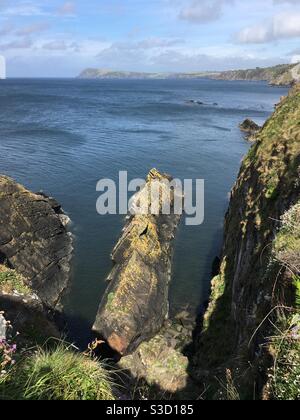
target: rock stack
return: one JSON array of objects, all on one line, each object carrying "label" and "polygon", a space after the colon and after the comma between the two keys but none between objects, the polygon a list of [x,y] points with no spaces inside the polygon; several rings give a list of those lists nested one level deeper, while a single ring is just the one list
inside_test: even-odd
[{"label": "rock stack", "polygon": [[[133,207],[139,202],[149,199],[149,188],[155,182],[159,181],[164,192],[159,199],[159,214],[137,214],[131,215],[124,229],[120,239],[112,253],[112,258],[114,266],[108,278],[110,283],[101,302],[93,330],[108,342],[109,346],[122,356],[133,352],[139,344],[154,337],[161,329],[168,315],[168,294],[171,277],[171,262],[173,250],[173,241],[180,219],[180,215],[174,214],[174,192],[170,188],[171,177],[152,169],[148,175],[146,185],[134,198]],[[171,214],[161,214],[168,194],[171,199]]]}]

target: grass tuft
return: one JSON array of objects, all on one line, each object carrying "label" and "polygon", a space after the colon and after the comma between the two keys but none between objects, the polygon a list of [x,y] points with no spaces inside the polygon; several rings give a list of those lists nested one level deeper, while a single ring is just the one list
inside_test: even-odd
[{"label": "grass tuft", "polygon": [[268,391],[271,399],[280,400],[300,400],[300,315],[297,314],[282,322],[281,332],[270,340],[270,346],[274,359],[274,366],[269,372],[269,376]]},{"label": "grass tuft", "polygon": [[12,293],[16,292],[23,295],[27,295],[32,293],[31,289],[26,285],[24,277],[19,274],[14,270],[12,270],[2,265],[0,265],[0,293],[12,294]]},{"label": "grass tuft", "polygon": [[279,319],[276,326],[277,335],[270,339],[269,347],[274,360],[274,365],[269,372],[269,381],[267,386],[270,397],[277,400],[300,400],[300,275],[300,202],[289,209],[281,219],[282,225],[278,234],[274,242],[274,253],[276,258],[287,270],[294,289],[293,306],[289,311],[294,314]]},{"label": "grass tuft", "polygon": [[74,352],[64,344],[59,344],[57,348],[53,350],[45,350],[39,347],[34,354],[27,357],[22,357],[4,383],[0,384],[0,398],[4,399],[23,400],[114,400],[112,389],[113,386],[108,371],[100,362],[92,359],[82,354]]},{"label": "grass tuft", "polygon": [[295,289],[299,294],[300,285],[299,277],[300,271],[300,202],[294,206],[282,216],[281,221],[282,225],[274,243],[274,250],[275,258],[285,267],[292,273],[292,278]]},{"label": "grass tuft", "polygon": [[293,278],[293,284],[295,288],[295,302],[296,308],[299,312],[300,310],[300,276],[298,275],[294,275]]}]

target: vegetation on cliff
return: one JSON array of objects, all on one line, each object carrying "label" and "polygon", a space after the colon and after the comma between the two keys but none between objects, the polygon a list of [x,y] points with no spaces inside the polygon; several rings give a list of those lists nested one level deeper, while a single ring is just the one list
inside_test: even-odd
[{"label": "vegetation on cliff", "polygon": [[294,290],[294,299],[292,306],[279,313],[275,331],[276,335],[269,340],[268,348],[273,357],[274,361],[273,365],[269,371],[269,379],[264,393],[271,398],[283,400],[300,400],[300,275],[300,203],[298,203],[283,215],[281,220],[282,226],[273,243],[273,251],[274,257],[281,267],[285,267],[287,280],[292,283]]},{"label": "vegetation on cliff", "polygon": [[114,399],[111,375],[104,364],[94,358],[89,354],[81,354],[72,346],[68,345],[61,341],[61,335],[56,326],[53,318],[38,297],[28,285],[27,281],[19,273],[0,264],[0,318],[1,324],[0,333],[0,400],[107,400]]},{"label": "vegetation on cliff", "polygon": [[220,73],[216,78],[224,80],[237,80],[260,81],[266,81],[273,85],[290,85],[296,80],[292,72],[292,71],[296,65],[294,64],[284,64],[272,67],[264,68],[257,67],[256,69],[238,70],[234,70]]},{"label": "vegetation on cliff", "polygon": [[[299,312],[297,305],[299,282],[299,229],[289,227],[287,222],[300,210],[297,206],[300,195],[299,169],[300,165],[300,87],[296,86],[277,108],[274,114],[266,123],[258,136],[258,140],[252,147],[244,160],[236,185],[233,189],[229,209],[226,217],[224,246],[220,273],[212,283],[212,294],[209,309],[205,317],[203,332],[198,339],[197,350],[194,360],[193,375],[210,385],[211,396],[218,397],[219,381],[212,386],[214,376],[226,380],[226,374],[229,370],[242,398],[261,398],[267,379],[267,368],[276,362],[276,377],[283,378],[288,374],[284,360],[290,360],[290,354],[299,349],[299,335],[296,341],[292,341],[290,332],[298,328],[297,319]],[[277,347],[279,353],[277,357],[271,352],[270,338],[279,336],[285,338],[283,347]],[[294,390],[279,390],[269,394],[269,398],[295,397]],[[299,375],[299,364],[297,364],[295,376]],[[292,384],[293,375],[287,380]]]},{"label": "vegetation on cliff", "polygon": [[0,265],[0,293],[11,294],[17,293],[23,295],[28,295],[33,292],[26,283],[26,281],[23,276],[22,276],[15,271],[8,268],[3,265]]},{"label": "vegetation on cliff", "polygon": [[[168,307],[167,296],[170,273],[172,249],[171,243],[180,217],[142,216],[130,218],[122,237],[113,252],[114,267],[109,278],[111,282],[101,304],[95,326],[96,332],[103,333],[110,345],[121,354],[131,353],[124,362],[134,377],[172,393],[187,387],[187,371],[200,383],[204,385],[203,397],[221,399],[300,399],[300,157],[300,86],[295,86],[288,96],[281,101],[274,114],[257,134],[257,140],[244,159],[238,179],[233,189],[229,209],[226,217],[224,249],[219,274],[213,279],[210,304],[204,318],[203,329],[196,341],[193,366],[188,366],[188,359],[178,351],[176,340],[157,334],[165,322]],[[6,177],[0,177],[1,219],[12,222],[2,224],[0,247],[0,295],[1,320],[12,319],[7,324],[8,334],[0,339],[0,399],[35,400],[89,400],[114,399],[114,387],[106,367],[89,355],[81,354],[71,346],[64,344],[54,345],[47,339],[61,337],[44,301],[55,304],[61,291],[61,280],[65,281],[71,248],[70,239],[49,199],[29,192]],[[43,279],[50,280],[44,258],[39,283],[29,280],[24,275],[30,268],[29,250],[45,240],[52,248],[51,261],[60,264],[61,260],[55,251],[64,249],[63,278],[59,278],[56,290],[43,286]],[[30,229],[25,231],[25,248],[15,240],[24,229],[23,214],[29,222],[30,228],[34,227],[34,241]],[[65,237],[63,243],[52,243],[53,231]],[[147,182],[166,176],[151,170]],[[4,263],[20,267],[21,273],[8,267]],[[33,259],[35,265],[44,256],[44,252]],[[145,313],[150,313],[150,319],[145,319]]]},{"label": "vegetation on cliff", "polygon": [[0,399],[11,400],[111,400],[115,399],[113,393],[113,385],[110,378],[110,374],[103,364],[85,355],[76,352],[72,347],[65,344],[60,344],[53,349],[47,349],[39,348],[32,350],[27,354],[23,353],[15,355],[16,363],[0,376]]}]

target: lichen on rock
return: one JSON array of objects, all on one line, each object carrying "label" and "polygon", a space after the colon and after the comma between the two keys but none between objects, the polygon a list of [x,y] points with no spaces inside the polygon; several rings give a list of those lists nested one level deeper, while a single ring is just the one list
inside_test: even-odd
[{"label": "lichen on rock", "polygon": [[131,375],[138,380],[144,379],[150,387],[154,385],[164,392],[175,393],[181,391],[186,388],[188,380],[188,358],[179,351],[171,347],[169,342],[164,334],[159,334],[147,342],[142,343],[134,353],[123,358],[119,361],[120,368],[130,371]]},{"label": "lichen on rock", "polygon": [[[171,262],[173,246],[172,244],[181,215],[174,214],[174,195],[169,186],[170,177],[153,169],[148,175],[145,187],[134,197],[133,204],[150,200],[149,188],[153,182],[160,181],[164,193],[160,194],[158,202],[158,214],[135,214],[130,217],[117,244],[112,253],[112,259],[115,265],[108,277],[110,283],[101,302],[93,330],[98,334],[105,338],[112,349],[123,355],[133,352],[141,342],[151,339],[161,328],[168,314],[168,293],[171,276]],[[167,196],[171,197],[171,214],[161,214]]]},{"label": "lichen on rock", "polygon": [[253,386],[259,396],[266,381],[266,371],[271,359],[267,349],[268,338],[274,333],[274,327],[277,323],[277,307],[284,308],[293,307],[295,296],[294,275],[298,276],[299,262],[299,241],[298,234],[300,185],[300,85],[293,88],[287,97],[282,100],[257,136],[257,141],[251,148],[244,160],[236,183],[232,191],[229,208],[226,216],[223,252],[220,274],[213,280],[211,301],[204,322],[204,328],[196,340],[196,353],[193,359],[193,376],[203,378],[203,371],[208,369],[210,377],[220,377],[227,369],[231,369],[238,381],[245,398],[253,397]]},{"label": "lichen on rock", "polygon": [[47,305],[54,307],[58,304],[64,291],[68,285],[70,277],[70,263],[72,256],[72,238],[61,220],[61,208],[56,201],[42,194],[35,194],[29,191],[6,176],[0,176],[0,263],[4,263],[26,279],[28,285]]}]

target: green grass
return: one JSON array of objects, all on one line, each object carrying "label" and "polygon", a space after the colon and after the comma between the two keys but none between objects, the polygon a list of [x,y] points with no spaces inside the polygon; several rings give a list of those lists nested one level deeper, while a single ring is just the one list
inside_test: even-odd
[{"label": "green grass", "polygon": [[225,279],[226,264],[224,261],[221,267],[220,274],[212,279],[212,287],[209,307],[208,308],[204,317],[202,333],[199,338],[197,356],[197,364],[205,367],[205,369],[220,366],[227,362],[233,350],[233,341],[234,335],[233,326],[230,309],[231,293],[229,288],[226,288]]},{"label": "green grass", "polygon": [[292,69],[294,65],[279,65],[274,67],[262,68],[258,67],[255,69],[244,70],[240,70],[224,72],[225,76],[226,74],[235,76],[236,79],[262,80],[271,81],[276,78],[281,76],[285,76],[285,73]]},{"label": "green grass", "polygon": [[217,378],[218,382],[219,382],[220,388],[217,393],[215,399],[218,400],[237,401],[241,400],[240,393],[239,395],[239,391],[237,388],[230,369],[226,369],[226,378],[225,380],[221,380]]},{"label": "green grass", "polygon": [[298,203],[285,213],[281,219],[281,227],[274,242],[274,251],[275,257],[282,265],[288,269],[291,274],[295,288],[299,290],[300,258],[300,203]]},{"label": "green grass", "polygon": [[266,182],[266,190],[265,197],[270,200],[274,200],[278,197],[279,193],[278,191],[279,179],[275,171],[271,171],[270,175],[269,173],[269,178]]},{"label": "green grass", "polygon": [[272,185],[268,187],[265,194],[266,198],[270,200],[274,200],[278,197],[277,186],[273,185]]},{"label": "green grass", "polygon": [[280,400],[300,400],[300,315],[297,314],[282,322],[282,333],[278,328],[279,334],[271,339],[271,348],[274,359],[274,365],[269,374],[269,382],[268,386],[271,399]]},{"label": "green grass", "polygon": [[293,279],[293,283],[295,288],[295,302],[297,310],[300,311],[300,276],[298,275],[294,275]]},{"label": "green grass", "polygon": [[23,355],[8,377],[0,383],[0,399],[13,400],[113,400],[112,384],[109,373],[101,363],[86,356],[73,351],[64,344],[60,344],[55,350],[45,350],[42,348],[38,348],[35,353],[26,357]]},{"label": "green grass", "polygon": [[115,294],[116,293],[112,292],[108,294],[107,301],[107,310],[109,310],[109,311],[113,309],[114,305],[113,307],[113,302],[115,298]]},{"label": "green grass", "polygon": [[271,338],[270,343],[270,350],[274,360],[274,366],[270,369],[269,376],[268,390],[272,399],[281,400],[300,400],[300,278],[299,274],[300,268],[300,203],[298,203],[283,215],[281,222],[282,226],[274,242],[274,253],[277,260],[280,263],[287,269],[287,273],[294,289],[294,298],[293,307],[288,311],[294,314],[278,320],[276,327],[276,336]]},{"label": "green grass", "polygon": [[[276,335],[274,349],[276,364],[276,370],[273,374],[277,382],[272,381],[272,387],[281,384],[274,394],[274,398],[295,398],[296,390],[294,384],[299,373],[299,359],[296,366],[291,364],[295,350],[299,351],[299,342],[295,341],[290,333],[290,325],[278,326],[278,317],[283,315],[281,310],[275,311],[276,306],[292,307],[288,315],[296,312],[296,301],[299,309],[300,243],[300,202],[283,216],[274,242],[275,227],[278,223],[278,214],[284,206],[299,194],[300,136],[300,85],[294,87],[289,94],[277,107],[273,115],[264,125],[258,136],[257,142],[252,146],[243,162],[238,179],[233,190],[231,202],[225,225],[225,242],[220,274],[214,281],[209,308],[205,316],[203,329],[196,342],[196,354],[193,359],[197,377],[208,386],[213,397],[216,388],[212,383],[211,377],[220,377],[229,368],[233,373],[234,386],[239,390],[241,398],[252,398],[254,390],[258,398],[265,382],[265,374],[271,360],[268,339],[271,335]],[[246,253],[248,260],[247,271],[238,265]],[[284,391],[284,379],[286,374],[290,383]],[[265,342],[267,350],[263,352],[257,346]],[[228,383],[223,375],[223,383]],[[211,375],[207,380],[207,372]],[[229,381],[229,389],[233,389]]]},{"label": "green grass", "polygon": [[12,270],[2,265],[0,265],[0,292],[10,294],[14,292],[16,292],[23,295],[27,295],[31,293],[32,293],[30,288],[26,285],[25,280],[25,279],[14,270]]}]

